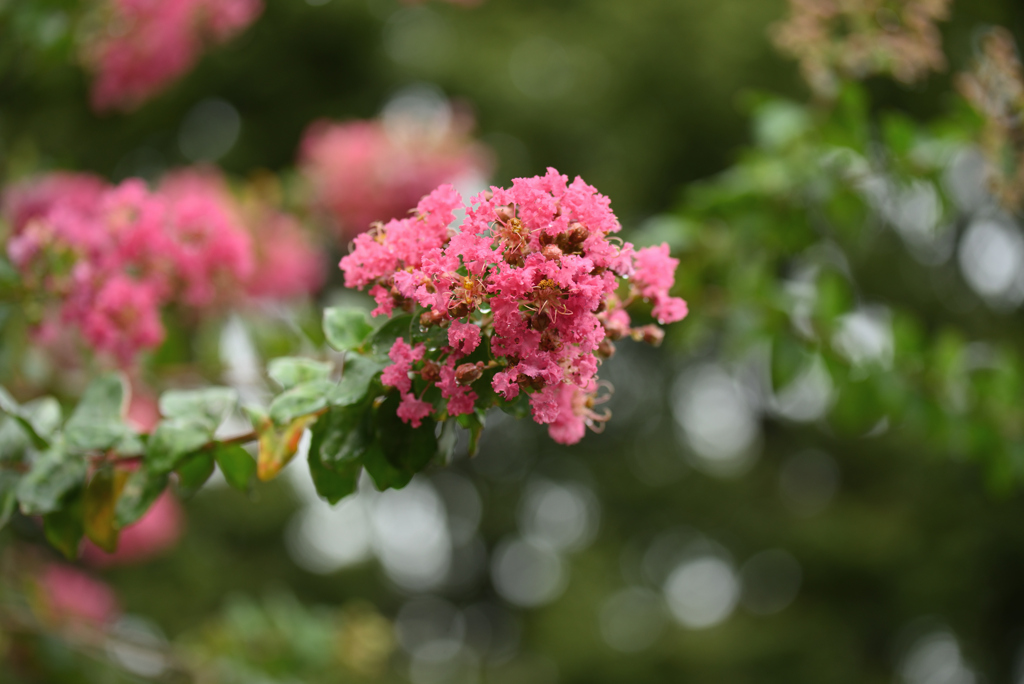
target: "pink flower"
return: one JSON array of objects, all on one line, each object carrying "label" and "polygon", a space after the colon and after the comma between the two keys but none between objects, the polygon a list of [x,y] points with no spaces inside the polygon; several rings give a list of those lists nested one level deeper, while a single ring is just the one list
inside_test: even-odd
[{"label": "pink flower", "polygon": [[421,197],[439,185],[472,175],[485,175],[490,165],[488,154],[480,145],[470,141],[465,133],[469,125],[457,125],[438,131],[415,126],[386,126],[380,121],[357,121],[337,124],[319,120],[308,128],[301,143],[299,165],[310,184],[315,205],[331,216],[341,236],[348,236],[367,229],[372,223],[406,216]]},{"label": "pink flower", "polygon": [[430,415],[433,409],[432,405],[425,401],[418,399],[410,393],[406,393],[401,396],[401,401],[397,410],[398,417],[404,421],[410,423],[412,427],[417,428],[421,426],[422,419]]},{"label": "pink flower", "polygon": [[44,218],[55,205],[59,204],[76,213],[85,214],[91,212],[96,205],[100,196],[106,190],[106,183],[101,179],[90,174],[80,173],[58,172],[12,185],[3,193],[2,202],[5,216],[12,226],[15,235],[21,233],[29,222],[35,219]]},{"label": "pink flower", "polygon": [[414,348],[405,343],[402,337],[398,337],[389,352],[389,356],[393,364],[385,368],[381,377],[382,384],[396,388],[403,394],[410,393],[412,380],[409,374],[411,372],[413,363],[422,359],[425,352],[425,345],[419,344]]},{"label": "pink flower", "polygon": [[[470,387],[489,369],[498,369],[490,378],[494,393],[487,401],[509,401],[526,391],[535,422],[550,425],[551,436],[562,443],[578,442],[586,426],[596,430],[609,416],[594,412],[598,360],[615,352],[610,341],[630,335],[638,339],[660,340],[660,328],[633,330],[623,305],[640,297],[654,300],[654,316],[667,323],[686,315],[686,303],[669,295],[678,261],[670,257],[667,245],[635,251],[630,244],[608,239],[621,228],[608,199],[578,178],[571,182],[552,168],[543,176],[515,179],[510,189],[493,187],[473,198],[458,229],[449,227],[460,198],[445,185],[421,201],[414,216],[391,221],[357,237],[351,254],[340,261],[348,287],[368,287],[379,305],[374,314],[390,314],[393,309],[416,310],[421,327],[447,326],[447,346],[436,345],[415,358],[423,361],[420,377],[440,389],[450,417],[475,412],[480,396]],[[382,381],[406,394],[411,386],[411,363],[406,362],[410,347],[401,339],[393,349],[395,365],[386,369]],[[490,361],[456,366],[458,360],[476,350],[486,338]],[[630,286],[622,300],[617,293],[623,279]]]},{"label": "pink flower", "polygon": [[44,608],[52,621],[59,623],[76,623],[83,626],[98,627],[111,623],[119,614],[120,610],[116,596],[107,585],[69,566],[56,564],[48,564],[37,581]]},{"label": "pink flower", "polygon": [[121,530],[116,551],[112,553],[107,553],[87,540],[82,547],[82,560],[95,567],[105,567],[143,563],[175,547],[184,531],[184,514],[181,505],[170,492],[164,492],[138,521]]},{"label": "pink flower", "polygon": [[84,52],[85,62],[97,73],[92,92],[92,105],[98,111],[113,109],[131,110],[192,68],[207,43],[223,42],[252,23],[262,10],[261,0],[107,0],[102,16],[107,19],[87,43]]},{"label": "pink flower", "polygon": [[284,213],[268,210],[263,215],[257,216],[251,225],[255,263],[252,273],[246,284],[246,290],[250,296],[260,299],[289,300],[309,295],[319,290],[324,282],[324,264],[309,234],[296,219]]},{"label": "pink flower", "polygon": [[95,294],[95,299],[87,310],[81,312],[80,324],[84,337],[96,350],[108,352],[123,363],[128,363],[138,350],[157,346],[163,339],[164,331],[159,314],[159,300],[153,287],[145,283],[136,281],[127,276],[118,274],[110,278]]},{"label": "pink flower", "polygon": [[467,355],[473,352],[479,346],[481,339],[480,327],[472,324],[455,321],[451,325],[448,332],[448,341],[453,350],[461,356]]},{"label": "pink flower", "polygon": [[[319,260],[313,245],[296,221],[270,206],[265,200],[240,204],[219,172],[209,169],[188,169],[168,175],[154,192],[136,178],[111,187],[90,176],[56,174],[14,187],[4,195],[4,212],[18,228],[7,249],[25,284],[53,306],[43,314],[39,329],[49,333],[69,325],[76,327],[93,350],[113,356],[122,366],[130,366],[138,354],[159,344],[164,337],[160,314],[168,304],[177,304],[205,315],[251,298],[293,298],[313,291],[323,282]],[[53,349],[65,335],[61,334],[37,338]]]}]

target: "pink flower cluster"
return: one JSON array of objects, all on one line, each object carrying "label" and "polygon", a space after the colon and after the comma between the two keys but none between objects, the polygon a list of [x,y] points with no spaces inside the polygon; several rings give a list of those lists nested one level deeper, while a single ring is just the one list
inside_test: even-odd
[{"label": "pink flower cluster", "polygon": [[224,42],[253,22],[262,10],[262,2],[258,0],[107,0],[101,8],[101,29],[85,44],[84,59],[97,74],[92,91],[92,102],[95,110],[132,109],[192,68],[207,44]]},{"label": "pink flower cluster", "polygon": [[357,121],[342,123],[318,121],[308,128],[301,143],[299,165],[310,185],[313,203],[329,215],[341,236],[350,236],[366,229],[372,222],[405,216],[423,195],[439,185],[474,175],[485,176],[490,164],[486,149],[468,139],[468,123],[449,126],[440,131],[421,126],[387,127],[382,121]]},{"label": "pink flower cluster", "polygon": [[355,239],[353,251],[340,261],[347,287],[367,288],[378,304],[373,315],[390,315],[396,308],[419,311],[420,332],[427,336],[436,325],[448,329],[444,342],[431,353],[425,343],[398,338],[389,355],[393,363],[382,374],[382,383],[401,392],[400,418],[416,426],[436,408],[423,397],[433,388],[439,389],[447,416],[473,413],[480,397],[472,384],[487,375],[496,401],[511,401],[527,393],[535,422],[548,425],[551,438],[567,445],[581,440],[587,426],[595,428],[609,416],[596,412],[598,364],[614,352],[613,341],[626,335],[658,343],[663,331],[655,325],[634,328],[625,307],[641,299],[653,303],[653,314],[662,324],[681,320],[687,313],[685,301],[669,295],[678,261],[670,257],[667,245],[637,250],[611,235],[621,228],[608,199],[578,177],[572,182],[551,168],[546,175],[514,180],[511,189],[493,188],[473,198],[458,229],[450,228],[463,201],[450,185],[441,186],[420,202],[413,216],[376,225]]},{"label": "pink flower cluster", "polygon": [[[247,228],[244,215],[221,179],[210,172],[187,171],[169,176],[155,192],[135,178],[114,187],[88,175],[58,174],[11,188],[4,196],[5,213],[13,228],[7,254],[22,275],[26,287],[56,305],[45,315],[41,329],[43,337],[62,338],[64,326],[75,326],[92,349],[113,357],[127,367],[140,351],[158,346],[165,335],[160,310],[171,303],[198,310],[216,309],[249,296],[293,297],[302,288],[319,285],[318,257],[312,246],[297,239],[297,227],[268,209]],[[264,242],[290,241],[279,254],[265,243],[254,249],[254,239]],[[275,271],[270,278],[261,277],[265,270]]]}]

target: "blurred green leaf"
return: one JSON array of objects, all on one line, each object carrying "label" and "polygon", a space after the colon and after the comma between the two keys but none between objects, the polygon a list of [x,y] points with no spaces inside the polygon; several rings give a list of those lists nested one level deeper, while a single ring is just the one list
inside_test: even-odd
[{"label": "blurred green leaf", "polygon": [[273,400],[269,408],[270,417],[277,425],[284,425],[298,418],[312,414],[326,407],[337,386],[332,380],[321,379],[311,381],[295,386],[279,395]]},{"label": "blurred green leaf", "polygon": [[124,422],[122,417],[126,402],[126,382],[120,373],[108,373],[95,379],[88,387],[65,425],[64,438],[69,448],[82,451],[102,451],[116,447],[123,453],[131,451],[139,446],[132,432]]},{"label": "blurred green leaf", "polygon": [[59,403],[54,399],[47,396],[20,407],[13,398],[4,388],[0,386],[0,410],[8,415],[19,424],[36,449],[46,449],[49,445],[49,439],[60,422],[61,415]]},{"label": "blurred green leaf", "polygon": [[78,550],[84,531],[83,525],[81,500],[77,499],[75,504],[57,511],[47,514],[43,517],[44,525],[44,533],[48,542],[70,560],[74,560],[78,554]]},{"label": "blurred green leaf", "polygon": [[212,449],[201,449],[189,455],[179,463],[175,471],[178,477],[178,490],[181,495],[187,497],[192,495],[202,487],[213,473],[215,468],[215,462]]},{"label": "blurred green leaf", "polygon": [[217,444],[213,451],[216,462],[229,485],[243,491],[248,491],[256,474],[257,466],[256,462],[246,449],[236,444]]},{"label": "blurred green leaf", "polygon": [[317,380],[325,380],[329,379],[333,366],[332,364],[304,358],[290,357],[282,357],[271,360],[268,364],[268,374],[281,388],[286,390],[302,384]]},{"label": "blurred green leaf", "polygon": [[60,508],[61,500],[68,492],[84,484],[87,468],[86,460],[80,455],[69,453],[56,447],[37,456],[29,471],[21,480],[18,486],[18,499],[22,512],[27,515],[36,515],[48,513]]},{"label": "blurred green leaf", "polygon": [[373,331],[366,312],[362,309],[337,307],[324,309],[323,317],[323,329],[328,342],[335,350],[344,351],[355,349],[361,346],[366,339]]},{"label": "blurred green leaf", "polygon": [[187,421],[203,427],[207,433],[208,438],[212,438],[214,432],[234,409],[237,403],[237,392],[230,388],[216,387],[194,390],[170,390],[161,395],[159,403],[161,415],[166,418]]},{"label": "blurred green leaf", "polygon": [[176,468],[183,457],[209,443],[212,435],[211,421],[198,422],[182,418],[171,418],[160,422],[150,436],[146,446],[145,459],[146,466],[154,472],[169,473]]},{"label": "blurred green leaf", "polygon": [[347,406],[360,403],[366,396],[374,377],[390,364],[390,360],[381,357],[351,353],[347,353],[344,368],[341,380],[333,391],[330,400],[333,405],[340,406]]},{"label": "blurred green leaf", "polygon": [[115,524],[119,529],[136,522],[146,512],[166,488],[169,480],[168,472],[154,471],[145,464],[131,474],[125,483],[115,509]]},{"label": "blurred green leaf", "polygon": [[21,474],[13,471],[0,469],[0,531],[4,528],[9,521],[17,505],[17,490],[18,484],[21,478]]}]

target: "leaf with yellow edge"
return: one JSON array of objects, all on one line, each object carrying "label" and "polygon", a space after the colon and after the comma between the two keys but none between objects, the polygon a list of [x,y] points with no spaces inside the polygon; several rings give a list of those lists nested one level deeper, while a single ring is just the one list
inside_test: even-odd
[{"label": "leaf with yellow edge", "polygon": [[83,519],[85,535],[104,551],[111,553],[116,551],[119,531],[115,524],[116,505],[130,472],[123,470],[114,470],[107,468],[97,471],[85,489]]},{"label": "leaf with yellow edge", "polygon": [[266,414],[259,410],[247,409],[248,413],[258,437],[257,476],[260,481],[272,480],[296,454],[304,431],[318,419],[317,415],[302,416],[293,420],[282,428],[278,428]]}]

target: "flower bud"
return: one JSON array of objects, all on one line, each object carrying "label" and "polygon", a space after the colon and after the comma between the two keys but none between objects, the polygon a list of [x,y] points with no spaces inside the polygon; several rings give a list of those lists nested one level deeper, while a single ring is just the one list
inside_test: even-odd
[{"label": "flower bud", "polygon": [[426,328],[440,324],[444,316],[443,314],[434,310],[429,310],[420,315],[420,323],[421,327]]},{"label": "flower bud", "polygon": [[530,326],[535,330],[541,332],[545,331],[549,326],[551,321],[547,314],[539,311],[530,318]]},{"label": "flower bud", "polygon": [[466,363],[462,364],[455,369],[455,378],[457,383],[464,386],[469,385],[481,377],[483,373],[484,362],[478,362],[476,363]]},{"label": "flower bud", "polygon": [[502,222],[508,222],[514,217],[515,211],[512,205],[507,205],[496,208],[495,213],[498,220]]},{"label": "flower bud", "polygon": [[568,239],[569,243],[575,246],[578,246],[588,238],[590,233],[588,229],[581,223],[572,223],[569,228]]},{"label": "flower bud", "polygon": [[597,355],[606,359],[610,358],[614,355],[616,348],[613,342],[608,337],[604,337],[600,342],[597,351]]},{"label": "flower bud", "polygon": [[562,256],[562,251],[556,244],[550,244],[543,247],[542,252],[543,256],[548,259],[557,259]]},{"label": "flower bud", "polygon": [[440,379],[440,372],[438,364],[435,361],[427,359],[424,363],[423,367],[420,372],[421,378],[428,383],[433,383]]},{"label": "flower bud", "polygon": [[637,329],[640,338],[646,343],[656,347],[662,343],[665,334],[663,329],[655,325],[651,324]]}]

